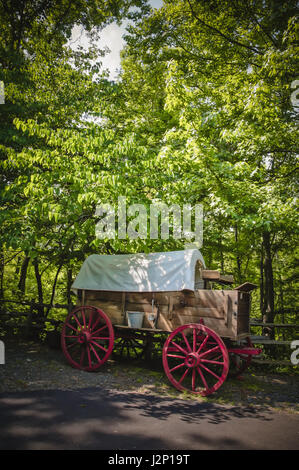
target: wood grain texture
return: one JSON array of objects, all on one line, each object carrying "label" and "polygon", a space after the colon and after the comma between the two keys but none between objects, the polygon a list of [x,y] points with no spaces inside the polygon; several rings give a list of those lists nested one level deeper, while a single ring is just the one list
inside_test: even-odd
[{"label": "wood grain texture", "polygon": [[202,318],[204,323],[222,337],[237,339],[249,333],[249,321],[250,299],[249,293],[236,290],[207,290],[201,289],[193,292],[189,291],[154,293],[133,293],[98,291],[84,291],[85,305],[92,305],[101,309],[109,316],[112,324],[127,325],[127,311],[139,311],[144,312],[143,328],[156,328],[166,331],[172,331],[182,325],[189,323],[199,323]]}]

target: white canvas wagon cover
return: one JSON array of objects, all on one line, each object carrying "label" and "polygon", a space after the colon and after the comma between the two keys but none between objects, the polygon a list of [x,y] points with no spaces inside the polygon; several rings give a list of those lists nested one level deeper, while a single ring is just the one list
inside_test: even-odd
[{"label": "white canvas wagon cover", "polygon": [[195,249],[187,249],[180,251],[164,252],[144,254],[145,253],[133,254],[109,255],[91,255],[85,260],[71,288],[76,294],[78,289],[87,290],[134,292],[157,292],[191,290],[195,290],[195,281],[198,279],[199,273],[198,267],[205,267],[203,258],[199,250]]}]

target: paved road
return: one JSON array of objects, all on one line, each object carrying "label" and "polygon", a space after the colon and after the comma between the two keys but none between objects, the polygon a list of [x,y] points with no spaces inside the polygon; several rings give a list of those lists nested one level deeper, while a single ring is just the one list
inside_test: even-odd
[{"label": "paved road", "polygon": [[299,449],[299,415],[273,412],[265,407],[239,407],[223,406],[208,402],[200,403],[142,394],[105,391],[97,388],[88,388],[71,391],[56,390],[6,393],[0,394],[0,449],[89,449],[166,450],[187,449],[191,450],[216,449]]}]

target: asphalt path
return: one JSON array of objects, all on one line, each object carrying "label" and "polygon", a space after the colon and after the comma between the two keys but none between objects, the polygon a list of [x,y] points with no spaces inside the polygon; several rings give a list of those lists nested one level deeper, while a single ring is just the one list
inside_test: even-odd
[{"label": "asphalt path", "polygon": [[208,401],[202,402],[169,398],[131,392],[115,392],[94,387],[76,390],[53,390],[0,393],[0,450],[7,450],[131,450],[178,450],[182,449],[199,450],[295,450],[299,449],[299,414],[276,412],[266,406],[229,406],[212,403]]}]

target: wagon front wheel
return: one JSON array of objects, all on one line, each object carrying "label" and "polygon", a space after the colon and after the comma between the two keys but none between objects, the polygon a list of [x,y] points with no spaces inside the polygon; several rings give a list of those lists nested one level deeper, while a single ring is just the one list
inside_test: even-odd
[{"label": "wagon front wheel", "polygon": [[227,349],[221,338],[211,329],[201,324],[188,324],[179,327],[170,334],[165,343],[163,349],[163,366],[166,374],[171,383],[179,390],[186,391],[204,396],[209,395],[217,390],[223,383],[227,377],[229,366],[229,359]]},{"label": "wagon front wheel", "polygon": [[83,306],[75,309],[68,315],[62,329],[61,340],[62,349],[65,356],[69,363],[74,367],[82,370],[93,371],[99,368],[108,358],[112,351],[114,343],[114,331],[111,322],[105,313],[101,310],[95,307],[89,306]]}]

